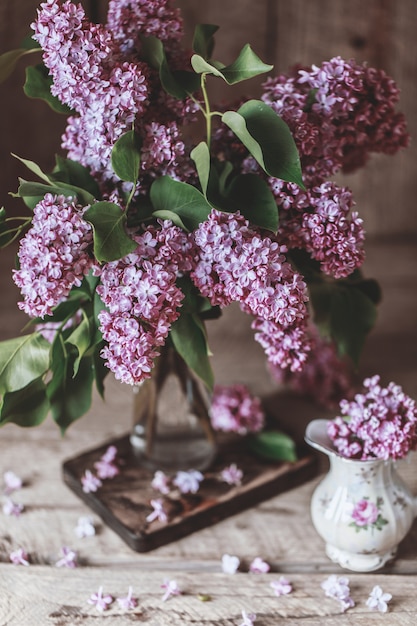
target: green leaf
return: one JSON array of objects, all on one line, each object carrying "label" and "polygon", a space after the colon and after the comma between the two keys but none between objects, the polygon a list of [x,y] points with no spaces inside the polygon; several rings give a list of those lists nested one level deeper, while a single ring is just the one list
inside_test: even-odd
[{"label": "green leaf", "polygon": [[377,312],[375,303],[359,288],[344,281],[336,282],[330,283],[313,283],[309,285],[310,296],[314,312],[314,320],[322,333],[330,337],[336,342],[340,356],[348,355],[357,367],[366,337],[376,322]]},{"label": "green leaf", "polygon": [[31,53],[37,51],[36,49],[29,49],[25,47],[22,48],[11,50],[7,52],[0,55],[0,83],[3,82],[12,74],[19,59],[26,55]]},{"label": "green leaf", "polygon": [[138,179],[141,159],[140,146],[139,138],[133,129],[122,135],[116,142],[113,147],[111,155],[111,161],[112,167],[117,176],[123,181],[131,182],[136,184]]},{"label": "green leaf", "polygon": [[214,34],[219,30],[219,26],[211,24],[198,24],[195,28],[193,40],[192,44],[192,48],[197,55],[199,55],[205,59],[210,59],[213,53],[215,43]]},{"label": "green leaf", "polygon": [[195,163],[200,183],[204,196],[207,197],[207,191],[210,173],[210,154],[208,145],[205,141],[201,141],[191,152],[190,155]]},{"label": "green leaf", "polygon": [[240,107],[238,111],[228,111],[223,114],[222,120],[236,135],[242,142],[266,173],[277,178],[303,186],[300,161],[297,148],[291,133],[287,125],[268,105],[258,100],[250,100]]},{"label": "green leaf", "polygon": [[9,232],[9,226],[6,222],[7,215],[4,207],[0,207],[0,248],[6,247],[13,237],[13,233]]},{"label": "green leaf", "polygon": [[94,232],[94,252],[95,256],[99,262],[107,262],[117,260],[131,253],[136,249],[137,245],[125,231],[126,215],[117,204],[104,201],[93,204],[84,214],[84,219],[92,224]]},{"label": "green leaf", "polygon": [[293,462],[297,460],[296,447],[294,441],[287,435],[279,431],[268,431],[266,430],[250,436],[248,444],[251,451],[258,456],[271,460]]},{"label": "green leaf", "polygon": [[56,165],[53,171],[49,176],[50,182],[60,182],[69,184],[85,190],[91,194],[91,196],[98,199],[100,196],[100,190],[97,182],[90,173],[88,169],[83,166],[78,162],[56,155]]},{"label": "green leaf", "polygon": [[13,157],[20,161],[22,163],[33,173],[49,185],[52,183],[49,176],[43,172],[41,168],[33,161],[25,159],[13,153],[11,153]]},{"label": "green leaf", "polygon": [[237,58],[233,63],[227,66],[218,67],[219,64],[209,63],[205,60],[204,55],[194,54],[191,59],[191,63],[193,68],[196,73],[208,73],[222,78],[230,85],[243,81],[262,74],[272,70],[274,66],[263,63],[259,57],[254,53],[250,45],[246,44],[242,49]]},{"label": "green leaf", "polygon": [[46,193],[49,193],[57,195],[63,195],[67,197],[77,198],[81,203],[85,205],[94,203],[95,198],[90,193],[73,185],[69,185],[64,183],[54,183],[49,186],[43,183],[31,182],[19,178],[18,196],[26,200],[28,198],[38,198],[42,199]]},{"label": "green leaf", "polygon": [[109,368],[105,364],[103,359],[100,355],[101,351],[104,346],[104,342],[101,342],[101,344],[98,344],[93,354],[94,374],[94,378],[97,390],[103,400],[105,390],[104,385],[104,381],[106,377],[110,372]]},{"label": "green leaf", "polygon": [[92,338],[91,328],[89,320],[83,310],[83,319],[75,328],[67,338],[66,343],[74,346],[77,351],[77,356],[74,362],[73,369],[73,376],[77,374],[80,364],[82,358],[91,346]]},{"label": "green leaf", "polygon": [[141,53],[144,60],[153,68],[159,71],[162,62],[165,58],[165,54],[162,42],[154,36],[149,36],[139,35],[141,43]]},{"label": "green leaf", "polygon": [[19,390],[25,387],[35,380],[43,376],[49,368],[50,352],[51,345],[38,333],[33,333],[1,342],[0,345],[0,395]]},{"label": "green leaf", "polygon": [[166,210],[157,210],[153,212],[153,217],[164,220],[168,220],[172,221],[172,223],[180,228],[185,231],[189,231],[188,230],[185,225],[180,216],[172,211]]},{"label": "green leaf", "polygon": [[151,185],[150,196],[155,211],[170,211],[180,216],[187,229],[193,230],[206,220],[212,208],[201,192],[196,188],[186,183],[175,181],[168,176],[161,176]]},{"label": "green leaf", "polygon": [[214,382],[214,377],[209,357],[209,352],[205,334],[201,328],[201,323],[193,314],[182,312],[180,316],[173,324],[170,331],[170,335],[174,346],[177,351],[187,364],[206,385],[212,391]]},{"label": "green leaf", "polygon": [[71,109],[66,105],[61,103],[59,99],[55,96],[53,96],[50,90],[52,83],[52,78],[49,76],[47,68],[42,64],[35,66],[30,66],[26,68],[26,80],[24,86],[24,93],[30,98],[41,99],[49,105],[51,109],[58,113],[66,114],[67,115],[71,113]]},{"label": "green leaf", "polygon": [[235,177],[227,189],[226,194],[227,202],[230,208],[223,210],[228,210],[234,212],[238,210],[253,224],[259,227],[276,233],[278,228],[278,210],[276,201],[266,181],[255,174],[243,174]]},{"label": "green leaf", "polygon": [[92,393],[92,387],[94,380],[94,367],[92,358],[85,358],[81,359],[79,368],[76,376],[72,377],[69,373],[73,367],[71,357],[63,359],[61,370],[54,368],[54,375],[47,387],[47,393],[50,403],[52,416],[54,420],[60,428],[62,433],[75,421],[84,415],[89,409],[91,405]]},{"label": "green leaf", "polygon": [[23,427],[32,427],[41,424],[47,416],[49,411],[50,406],[46,393],[46,388],[42,378],[35,380],[24,388],[14,392],[5,394],[2,408],[0,414],[0,425],[11,422]]}]

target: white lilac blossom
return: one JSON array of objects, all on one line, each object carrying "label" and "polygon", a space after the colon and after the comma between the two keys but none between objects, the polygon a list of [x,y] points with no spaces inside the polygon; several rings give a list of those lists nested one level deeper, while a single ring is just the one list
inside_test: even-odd
[{"label": "white lilac blossom", "polygon": [[236,463],[232,463],[232,464],[226,467],[221,471],[220,476],[221,480],[225,482],[230,485],[238,486],[241,484],[243,477],[243,473],[241,469],[237,467]]},{"label": "white lilac blossom", "polygon": [[9,470],[4,473],[3,477],[4,483],[4,493],[7,495],[11,494],[14,491],[18,490],[22,488],[23,483],[22,479],[11,470]]},{"label": "white lilac blossom", "polygon": [[81,478],[82,490],[86,493],[96,492],[102,485],[102,481],[89,470],[87,469],[84,474]]},{"label": "white lilac blossom", "polygon": [[77,561],[78,557],[77,553],[67,546],[64,546],[61,548],[62,556],[55,564],[58,567],[64,567],[72,569],[77,567],[78,563]]},{"label": "white lilac blossom", "polygon": [[98,611],[102,612],[108,609],[110,605],[113,601],[113,597],[109,594],[103,594],[103,586],[100,586],[97,592],[93,593],[89,599],[88,598],[88,603],[94,605]]},{"label": "white lilac blossom", "polygon": [[370,609],[379,611],[384,613],[388,611],[388,604],[392,598],[392,595],[389,593],[384,593],[382,589],[378,584],[372,590],[366,602],[366,604]]},{"label": "white lilac blossom", "polygon": [[253,626],[256,619],[256,614],[251,613],[247,613],[243,608],[242,612],[242,616],[243,620],[239,625],[240,626]]},{"label": "white lilac blossom", "polygon": [[411,450],[417,449],[417,409],[415,401],[405,394],[401,387],[392,382],[386,387],[380,386],[380,377],[378,375],[365,379],[363,385],[366,392],[356,394],[352,401],[345,399],[340,402],[341,415],[329,421],[327,432],[338,452],[343,456],[365,460],[374,458],[387,460],[404,458]]},{"label": "white lilac blossom", "polygon": [[339,601],[341,604],[342,611],[346,611],[347,609],[352,608],[355,604],[350,595],[349,578],[335,575],[331,575],[321,584],[321,588],[325,591],[326,596]]},{"label": "white lilac blossom", "polygon": [[292,585],[286,577],[282,576],[277,580],[275,580],[270,583],[271,588],[274,590],[275,595],[279,596],[288,594],[292,592]]},{"label": "white lilac blossom", "polygon": [[82,538],[94,536],[96,532],[93,519],[91,516],[81,516],[78,520],[77,525],[74,530],[75,533],[78,538]]},{"label": "white lilac blossom", "polygon": [[232,575],[236,573],[240,565],[240,559],[236,556],[231,555],[227,554],[223,554],[221,562],[221,565],[223,573]]},{"label": "white lilac blossom", "polygon": [[133,597],[133,590],[132,586],[129,586],[128,593],[126,597],[120,597],[116,598],[118,604],[121,609],[125,611],[131,610],[137,607],[138,603],[138,602],[137,598]]},{"label": "white lilac blossom", "polygon": [[186,471],[178,471],[172,483],[179,489],[181,493],[195,493],[199,490],[201,481],[203,481],[204,477],[202,473],[196,470],[190,470]]},{"label": "white lilac blossom", "polygon": [[210,410],[210,414],[212,425],[215,430],[221,430],[225,432],[235,432],[242,435],[252,432],[258,432],[263,428],[265,421],[265,415],[258,397],[251,395],[246,385],[241,384],[229,385],[231,386],[215,385]]},{"label": "white lilac blossom", "polygon": [[3,505],[2,509],[4,514],[8,516],[10,516],[19,517],[20,515],[24,510],[24,506],[23,504],[14,502],[11,498],[6,498],[6,500]]},{"label": "white lilac blossom", "polygon": [[151,521],[157,520],[164,523],[168,521],[168,516],[164,508],[164,503],[162,499],[154,499],[149,502],[153,508],[153,511],[146,517],[146,521],[150,523]]},{"label": "white lilac blossom", "polygon": [[13,280],[20,289],[24,300],[17,304],[31,317],[51,315],[54,307],[67,297],[72,287],[80,285],[83,278],[93,266],[94,262],[88,252],[93,240],[92,226],[82,219],[83,207],[74,203],[71,198],[61,195],[57,196],[47,193],[41,201],[33,208],[32,226],[20,242],[18,254],[20,267],[13,271]]},{"label": "white lilac blossom", "polygon": [[9,558],[12,563],[16,565],[21,565],[28,566],[30,565],[29,558],[29,557],[26,551],[22,548],[18,548],[10,553]]},{"label": "white lilac blossom", "polygon": [[161,587],[164,591],[164,593],[162,599],[164,601],[168,600],[171,596],[181,595],[182,592],[179,587],[176,581],[176,580],[166,578],[161,586]]},{"label": "white lilac blossom", "polygon": [[160,492],[161,494],[166,495],[170,492],[170,484],[171,480],[169,476],[167,476],[162,470],[157,470],[154,475],[151,483],[151,487],[156,490]]},{"label": "white lilac blossom", "polygon": [[270,567],[268,563],[264,561],[261,557],[258,556],[250,563],[249,570],[252,573],[266,573],[270,571]]}]

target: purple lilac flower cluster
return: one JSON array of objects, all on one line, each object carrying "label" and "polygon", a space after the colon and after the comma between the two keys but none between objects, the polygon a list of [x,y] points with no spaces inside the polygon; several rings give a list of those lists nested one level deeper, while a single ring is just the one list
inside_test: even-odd
[{"label": "purple lilac flower cluster", "polygon": [[328,425],[328,434],[340,454],[346,457],[364,460],[373,459],[397,459],[405,457],[409,451],[417,449],[417,408],[414,400],[405,394],[400,386],[390,382],[387,387],[380,386],[380,377],[377,375],[364,380],[365,393],[356,394],[354,400],[350,401],[346,400],[340,402],[341,415],[330,421]]},{"label": "purple lilac flower cluster", "polygon": [[311,348],[304,366],[301,371],[292,372],[273,365],[269,367],[274,380],[281,384],[288,385],[290,389],[301,395],[311,398],[318,404],[326,408],[336,408],[342,399],[353,399],[356,389],[352,368],[348,362],[339,356],[334,343],[320,336],[316,328],[311,325],[308,330],[311,338]]},{"label": "purple lilac flower cluster", "polygon": [[84,208],[74,203],[71,198],[48,194],[34,208],[31,228],[20,243],[19,253],[20,269],[13,271],[13,278],[24,299],[17,305],[31,317],[50,315],[57,304],[68,295],[72,287],[80,285],[83,278],[95,264],[90,254],[93,240],[92,226],[82,218]]},{"label": "purple lilac flower cluster", "polygon": [[43,60],[53,79],[51,92],[75,113],[68,118],[66,129],[62,139],[62,147],[67,150],[68,157],[89,168],[101,183],[118,180],[111,167],[110,156],[115,141],[134,125],[142,141],[146,155],[141,167],[148,174],[174,174],[179,160],[183,160],[185,147],[179,136],[178,124],[187,123],[188,116],[192,120],[196,108],[188,102],[177,104],[174,99],[163,97],[157,73],[141,57],[140,35],[153,35],[162,40],[180,65],[184,63],[179,50],[175,52],[175,46],[182,35],[182,24],[177,9],[171,9],[169,0],[130,3],[114,0],[109,3],[107,26],[89,23],[82,5],[67,0],[61,4],[58,0],[48,0],[41,5],[36,21],[32,25],[34,36],[43,49]]},{"label": "purple lilac flower cluster", "polygon": [[215,385],[210,412],[212,425],[215,430],[221,430],[225,432],[233,432],[241,434],[245,434],[262,430],[265,420],[265,415],[259,398],[252,396],[246,386],[241,384],[237,384],[229,386]]},{"label": "purple lilac flower cluster", "polygon": [[306,285],[287,260],[285,256],[287,249],[272,238],[263,235],[257,230],[251,228],[248,221],[237,213],[228,215],[214,209],[208,218],[194,233],[194,239],[198,252],[198,260],[191,274],[193,281],[203,295],[207,296],[213,305],[227,306],[233,301],[239,302],[242,310],[256,317],[252,326],[256,332],[255,337],[263,346],[270,361],[295,370],[299,369],[306,357],[308,346],[304,331],[307,317],[306,303],[308,299]]},{"label": "purple lilac flower cluster", "polygon": [[168,222],[162,222],[159,228],[150,226],[140,235],[134,237],[138,245],[135,252],[117,261],[105,264],[99,272],[101,283],[97,288],[97,292],[107,308],[99,313],[100,329],[107,344],[103,350],[102,355],[118,380],[130,384],[134,384],[150,377],[154,359],[158,354],[158,348],[164,344],[172,323],[179,317],[179,308],[185,294],[175,285],[179,272],[190,271],[192,259],[192,245],[184,231]]}]

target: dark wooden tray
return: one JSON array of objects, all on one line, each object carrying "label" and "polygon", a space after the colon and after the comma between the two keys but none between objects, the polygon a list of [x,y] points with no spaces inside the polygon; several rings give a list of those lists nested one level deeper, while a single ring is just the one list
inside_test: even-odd
[{"label": "dark wooden tray", "polygon": [[[218,455],[196,494],[183,495],[169,502],[170,518],[166,523],[155,521],[148,523],[145,518],[153,511],[149,501],[162,496],[151,487],[153,472],[141,466],[132,452],[128,435],[109,442],[64,462],[63,475],[65,483],[112,529],[135,551],[146,552],[181,538],[255,505],[260,502],[299,485],[315,476],[318,471],[317,457],[305,450],[301,451],[298,462],[290,463],[267,462],[257,458],[248,452],[241,439],[221,443]],[[118,458],[124,461],[116,478],[105,480],[97,492],[85,493],[82,488],[81,478],[87,469],[94,471],[94,465],[110,445],[116,445],[118,452]],[[221,470],[233,462],[244,472],[241,486],[230,486],[215,479]]]}]

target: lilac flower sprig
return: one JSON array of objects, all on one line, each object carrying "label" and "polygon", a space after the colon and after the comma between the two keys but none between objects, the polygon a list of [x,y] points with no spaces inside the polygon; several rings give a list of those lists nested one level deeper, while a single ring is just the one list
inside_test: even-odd
[{"label": "lilac flower sprig", "polygon": [[338,452],[343,456],[362,460],[377,459],[398,459],[403,458],[412,450],[417,449],[417,409],[415,401],[404,393],[401,387],[392,382],[386,387],[380,386],[380,377],[376,375],[363,381],[364,393],[356,394],[352,401],[342,399],[340,406],[342,416],[338,416],[329,422],[327,432]]}]

